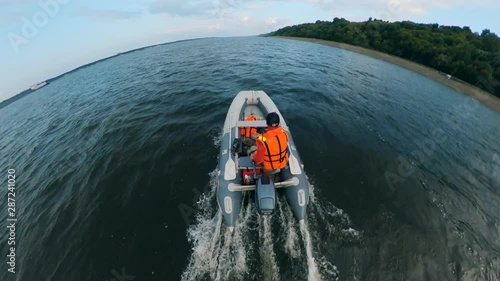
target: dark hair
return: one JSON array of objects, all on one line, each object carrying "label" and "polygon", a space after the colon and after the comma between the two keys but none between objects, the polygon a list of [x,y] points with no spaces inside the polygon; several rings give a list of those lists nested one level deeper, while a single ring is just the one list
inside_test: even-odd
[{"label": "dark hair", "polygon": [[266,122],[268,126],[272,126],[274,124],[280,124],[280,120],[279,115],[275,112],[270,112],[266,117]]}]

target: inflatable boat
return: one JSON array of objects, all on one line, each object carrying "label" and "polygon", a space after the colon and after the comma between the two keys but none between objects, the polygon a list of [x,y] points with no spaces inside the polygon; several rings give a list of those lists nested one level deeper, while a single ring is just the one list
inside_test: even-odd
[{"label": "inflatable boat", "polygon": [[[260,215],[271,215],[276,207],[277,197],[276,189],[282,189],[289,204],[296,218],[300,221],[304,220],[309,199],[310,185],[303,169],[303,165],[289,129],[285,120],[274,103],[264,91],[240,91],[231,103],[225,120],[219,158],[217,184],[217,202],[222,213],[225,224],[231,231],[237,222],[240,212],[242,201],[242,193],[247,192],[252,192],[255,199],[255,206]],[[280,125],[288,135],[288,163],[283,169],[279,169],[270,174],[261,172],[262,167],[256,166],[247,154],[248,144],[246,137],[241,135],[242,128],[252,128],[261,132],[267,128],[265,117],[269,112],[276,112],[280,118]]]}]

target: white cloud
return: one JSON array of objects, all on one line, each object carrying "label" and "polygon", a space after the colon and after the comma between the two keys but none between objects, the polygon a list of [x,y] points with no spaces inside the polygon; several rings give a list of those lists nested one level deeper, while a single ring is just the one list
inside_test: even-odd
[{"label": "white cloud", "polygon": [[271,17],[266,20],[266,25],[271,26],[273,26],[277,24],[277,18],[275,17]]},{"label": "white cloud", "polygon": [[[443,0],[439,1],[433,0],[362,0],[355,1],[349,0],[295,0],[295,2],[302,2],[315,5],[324,8],[336,9],[345,7],[354,8],[365,8],[369,9],[382,7],[386,7],[394,5],[399,5],[403,6],[408,4],[415,5],[419,5],[423,8],[434,8],[438,7],[445,8],[453,8],[465,6],[471,6],[471,0]],[[472,5],[486,7],[493,5],[498,5],[498,0],[476,0]]]},{"label": "white cloud", "polygon": [[[473,7],[476,8],[498,8],[499,4],[498,0],[477,0],[473,3],[469,0],[359,0],[355,1],[351,0],[290,0],[289,2],[303,3],[317,7],[324,11],[329,11],[333,12],[332,17],[346,17],[354,11],[358,14],[364,14],[363,19],[366,19],[371,16],[379,19],[390,20],[408,20],[415,16],[422,16],[426,15],[432,10],[439,9],[443,10],[461,8],[465,9]],[[258,5],[262,3],[279,2],[285,2],[281,0],[268,0],[266,1],[257,1],[257,4],[250,4],[247,6],[254,5]]]},{"label": "white cloud", "polygon": [[180,16],[185,16],[202,15],[214,10],[214,5],[210,2],[198,0],[193,1],[173,0],[156,0],[152,3],[151,3],[149,8],[151,13],[163,13]]},{"label": "white cloud", "polygon": [[17,12],[12,12],[10,13],[0,14],[0,23],[6,23],[6,24],[18,22],[22,22],[22,20],[23,16],[27,16],[25,14]]},{"label": "white cloud", "polygon": [[[154,14],[159,13],[164,13],[180,17],[185,17],[201,19],[230,19],[239,24],[250,25],[249,19],[255,20],[277,5],[286,5],[292,2],[296,4],[300,3],[305,6],[314,7],[320,9],[324,13],[331,13],[331,20],[335,17],[343,17],[354,21],[366,20],[370,17],[380,19],[392,21],[409,20],[426,16],[432,11],[438,9],[444,10],[449,9],[475,7],[488,7],[496,5],[497,0],[476,0],[473,5],[469,0],[351,0],[291,0],[287,1],[281,0],[149,0],[148,5],[150,12]],[[269,19],[264,23],[269,27],[275,27],[282,23]],[[237,14],[243,15],[245,16],[237,16]]]},{"label": "white cloud", "polygon": [[164,13],[177,16],[198,16],[202,15],[209,16],[223,16],[231,10],[241,6],[240,0],[209,0],[211,1],[203,0],[155,0],[149,4],[149,9],[151,13]]},{"label": "white cloud", "polygon": [[80,16],[86,17],[90,17],[94,18],[98,20],[105,21],[119,20],[130,19],[137,17],[142,13],[138,11],[109,10],[102,10],[84,7],[80,7],[74,11],[75,15]]},{"label": "white cloud", "polygon": [[217,31],[222,29],[222,25],[220,24],[216,24],[212,25],[209,25],[208,28],[209,31]]},{"label": "white cloud", "polygon": [[250,19],[251,18],[247,15],[245,15],[241,17],[240,20],[242,23],[247,23]]},{"label": "white cloud", "polygon": [[190,34],[202,32],[208,32],[206,31],[212,32],[216,31],[223,30],[223,25],[219,24],[214,24],[210,25],[191,25],[174,28],[171,28],[161,33],[163,35],[187,34]]},{"label": "white cloud", "polygon": [[265,2],[267,3],[264,3],[256,4],[252,2],[244,5],[243,6],[244,10],[259,11],[265,10],[270,8],[268,7],[271,7],[271,3]]},{"label": "white cloud", "polygon": [[38,4],[39,1],[35,0],[2,0],[2,2],[0,2],[0,7],[7,7],[17,5],[33,5]]},{"label": "white cloud", "polygon": [[418,7],[409,7],[408,11],[412,14],[419,16],[422,16],[427,14],[427,11],[425,9]]}]

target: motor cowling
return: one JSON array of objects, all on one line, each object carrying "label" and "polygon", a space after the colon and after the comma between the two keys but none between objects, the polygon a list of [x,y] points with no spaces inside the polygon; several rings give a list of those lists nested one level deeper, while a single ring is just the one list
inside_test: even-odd
[{"label": "motor cowling", "polygon": [[256,208],[260,215],[268,215],[272,214],[275,208],[276,204],[276,193],[274,183],[269,175],[263,175],[259,177],[256,183],[255,196]]}]

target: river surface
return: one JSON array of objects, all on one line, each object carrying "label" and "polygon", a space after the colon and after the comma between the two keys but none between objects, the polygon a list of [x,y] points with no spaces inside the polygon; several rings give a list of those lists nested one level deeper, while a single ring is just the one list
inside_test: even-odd
[{"label": "river surface", "polygon": [[[500,279],[500,115],[472,99],[418,74],[383,61],[336,48],[304,42],[272,38],[245,37],[190,40],[150,47],[113,57],[66,74],[30,95],[0,109],[0,165],[2,173],[0,236],[1,280],[43,281],[118,280],[389,280],[481,280],[496,281]],[[251,200],[246,200],[239,225],[231,237],[221,223],[215,198],[213,179],[225,115],[234,96],[241,90],[264,90],[277,105],[288,124],[314,189],[305,226],[296,223],[283,197],[276,213],[270,218],[257,217]],[[15,274],[8,272],[8,256],[7,169],[15,169]]]}]

